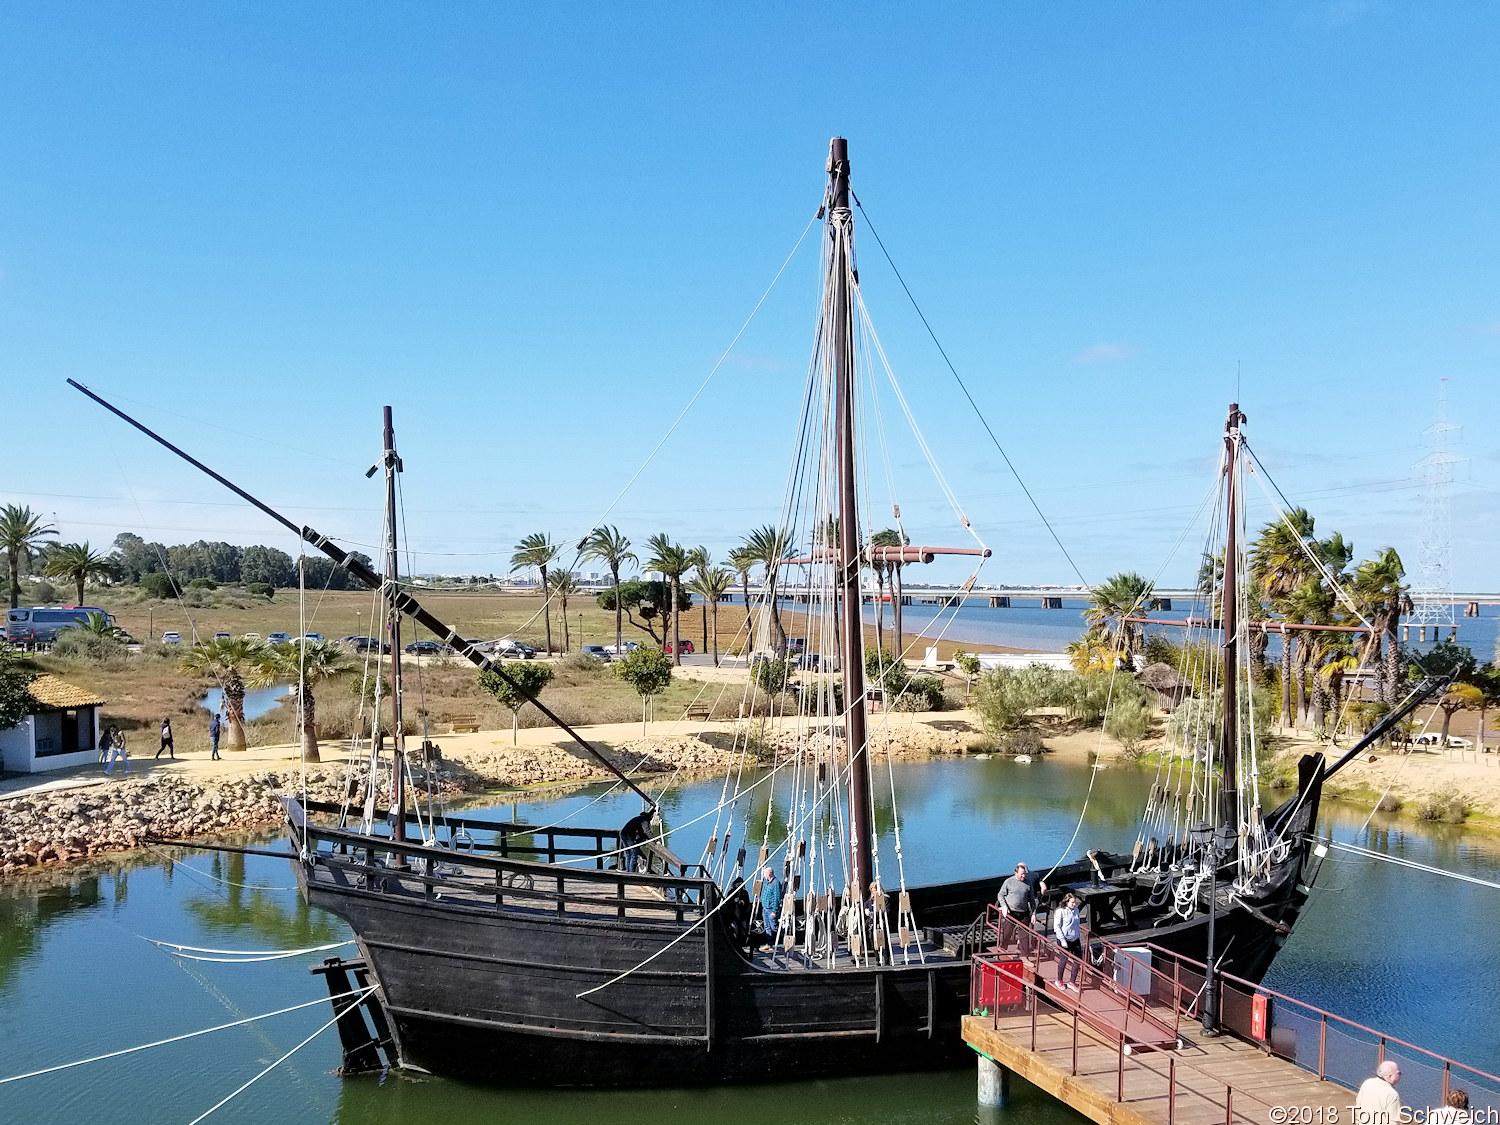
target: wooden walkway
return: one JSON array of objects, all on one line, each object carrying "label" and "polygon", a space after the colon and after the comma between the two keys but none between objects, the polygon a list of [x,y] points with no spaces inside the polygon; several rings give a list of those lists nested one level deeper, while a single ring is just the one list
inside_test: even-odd
[{"label": "wooden walkway", "polygon": [[1063,1009],[1037,1012],[1034,1048],[1031,1013],[964,1017],[962,1035],[972,1048],[1102,1125],[1213,1125],[1221,1122],[1278,1125],[1271,1108],[1281,1106],[1338,1106],[1340,1119],[1347,1120],[1354,1093],[1266,1053],[1259,1048],[1229,1035],[1207,1038],[1185,1034],[1181,1051],[1121,1051],[1119,1045]]}]

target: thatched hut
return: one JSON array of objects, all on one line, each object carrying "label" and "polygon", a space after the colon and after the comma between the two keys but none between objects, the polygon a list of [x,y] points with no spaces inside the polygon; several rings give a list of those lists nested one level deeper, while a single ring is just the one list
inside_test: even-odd
[{"label": "thatched hut", "polygon": [[1137,676],[1137,682],[1153,694],[1159,706],[1169,711],[1173,709],[1184,699],[1192,695],[1192,682],[1180,674],[1175,668],[1163,661],[1147,665]]}]

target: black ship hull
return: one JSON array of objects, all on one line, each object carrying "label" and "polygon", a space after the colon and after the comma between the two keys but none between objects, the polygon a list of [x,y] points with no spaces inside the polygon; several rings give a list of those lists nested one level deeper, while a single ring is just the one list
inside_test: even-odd
[{"label": "black ship hull", "polygon": [[[642,876],[601,869],[585,873],[606,897],[586,899],[578,886],[581,868],[500,859],[483,897],[463,893],[442,873],[452,851],[405,846],[406,867],[389,867],[358,848],[390,849],[391,841],[307,826],[293,808],[293,834],[326,840],[333,848],[296,865],[308,902],[342,917],[355,931],[403,1066],[497,1085],[610,1087],[741,1082],[942,1068],[965,1060],[958,1020],[970,1007],[970,957],[985,940],[975,921],[995,899],[1001,878],[911,889],[911,908],[927,929],[923,952],[897,950],[893,964],[816,964],[793,953],[773,957],[748,950],[706,879],[692,893],[681,875]],[[1311,880],[1308,832],[1317,814],[1317,770],[1293,803],[1294,843],[1258,902],[1221,899],[1215,925],[1215,960],[1223,971],[1254,982],[1263,976],[1297,918]],[[1168,912],[1111,925],[1100,920],[1094,935],[1202,962],[1208,952],[1207,913],[1183,919]],[[1105,882],[1145,900],[1150,882],[1130,873],[1131,856],[1100,856]],[[1084,861],[1052,872],[1053,887],[1088,884],[1095,870]],[[642,879],[668,893],[640,911]],[[563,850],[553,839],[532,849]],[[516,891],[518,872],[529,889]],[[552,878],[557,891],[539,890]]]}]

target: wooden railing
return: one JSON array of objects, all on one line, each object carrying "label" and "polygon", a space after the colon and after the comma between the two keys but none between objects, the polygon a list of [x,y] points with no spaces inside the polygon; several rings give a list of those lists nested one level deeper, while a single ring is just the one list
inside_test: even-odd
[{"label": "wooden railing", "polygon": [[[288,819],[298,838],[307,842],[307,859],[315,885],[421,898],[504,909],[507,905],[554,911],[560,918],[571,910],[596,916],[603,910],[619,918],[633,917],[681,923],[702,917],[717,902],[717,888],[698,865],[687,865],[663,846],[646,842],[637,846],[641,861],[634,872],[624,869],[624,852],[607,846],[618,841],[618,834],[588,829],[564,829],[447,818],[456,830],[498,830],[497,841],[446,842],[396,841],[385,835],[373,835],[310,823],[297,801],[287,801]],[[602,836],[601,846],[593,849],[562,847],[561,838]],[[594,858],[595,863],[568,864],[567,857]],[[540,837],[529,843],[513,838],[524,834]]]}]

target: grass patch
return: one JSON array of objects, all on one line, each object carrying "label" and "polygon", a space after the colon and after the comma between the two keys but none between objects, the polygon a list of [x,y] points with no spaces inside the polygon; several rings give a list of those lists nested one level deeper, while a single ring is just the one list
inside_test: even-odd
[{"label": "grass patch", "polygon": [[1413,809],[1413,815],[1420,820],[1456,825],[1464,823],[1473,809],[1465,797],[1456,790],[1450,788],[1423,795]]}]

